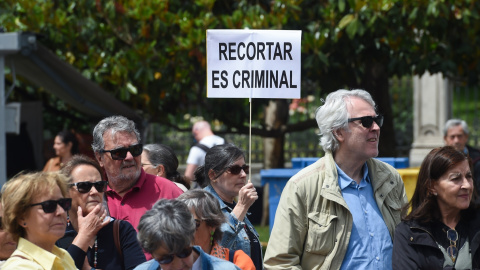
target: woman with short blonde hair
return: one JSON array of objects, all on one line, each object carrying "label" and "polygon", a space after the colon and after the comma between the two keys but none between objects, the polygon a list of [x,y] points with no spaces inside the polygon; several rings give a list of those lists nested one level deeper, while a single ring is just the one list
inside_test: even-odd
[{"label": "woman with short blonde hair", "polygon": [[58,173],[37,172],[18,175],[6,183],[2,189],[2,194],[3,215],[2,220],[4,229],[11,234],[18,243],[17,249],[7,261],[2,269],[49,269],[53,268],[60,269],[76,269],[72,258],[66,251],[55,246],[55,242],[63,236],[67,223],[67,212],[71,206],[71,199],[65,198],[67,194],[66,177]]}]

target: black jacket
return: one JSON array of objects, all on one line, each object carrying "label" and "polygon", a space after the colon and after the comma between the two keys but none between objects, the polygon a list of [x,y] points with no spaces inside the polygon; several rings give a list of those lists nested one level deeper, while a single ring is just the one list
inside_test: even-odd
[{"label": "black jacket", "polygon": [[[393,269],[403,270],[408,269],[436,269],[443,269],[444,260],[444,256],[434,239],[429,226],[413,221],[403,221],[396,227],[393,248]],[[477,217],[470,220],[468,225],[469,235],[468,237],[472,256],[472,265],[473,269],[480,269],[480,226]],[[449,270],[454,268],[445,268]]]}]

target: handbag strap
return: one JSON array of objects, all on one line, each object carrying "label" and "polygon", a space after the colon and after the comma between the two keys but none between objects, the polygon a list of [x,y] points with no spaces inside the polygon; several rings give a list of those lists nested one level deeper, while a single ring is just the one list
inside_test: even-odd
[{"label": "handbag strap", "polygon": [[113,231],[114,241],[117,251],[120,256],[120,257],[122,264],[122,269],[123,267],[123,261],[124,261],[123,257],[123,253],[121,247],[119,231],[120,221],[121,220],[115,219],[113,223]]}]

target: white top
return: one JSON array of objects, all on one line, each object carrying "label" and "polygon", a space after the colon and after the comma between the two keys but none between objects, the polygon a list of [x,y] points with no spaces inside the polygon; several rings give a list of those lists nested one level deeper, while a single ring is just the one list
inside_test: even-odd
[{"label": "white top", "polygon": [[[203,165],[205,162],[205,158],[206,152],[198,147],[193,146],[195,147],[191,147],[186,163],[189,164],[193,164],[199,166]],[[204,138],[198,142],[210,148],[216,145],[224,144],[225,140],[224,139],[220,137],[215,135],[211,135]]]}]

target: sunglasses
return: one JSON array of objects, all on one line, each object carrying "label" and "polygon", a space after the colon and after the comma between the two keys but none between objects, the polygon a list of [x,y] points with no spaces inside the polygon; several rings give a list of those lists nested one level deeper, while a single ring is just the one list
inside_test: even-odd
[{"label": "sunglasses", "polygon": [[458,234],[456,230],[450,229],[447,232],[447,237],[450,242],[450,246],[447,249],[447,254],[449,255],[453,262],[455,262],[458,251],[456,245],[458,238]]},{"label": "sunglasses", "polygon": [[97,191],[100,192],[104,192],[107,190],[107,186],[108,182],[106,181],[99,181],[95,182],[80,182],[69,184],[70,187],[76,186],[78,192],[83,193],[89,193],[91,189],[93,185]]},{"label": "sunglasses", "polygon": [[1,218],[0,216],[0,230],[4,230],[3,229],[2,216]]},{"label": "sunglasses", "polygon": [[361,122],[362,126],[366,128],[370,128],[373,124],[374,121],[379,127],[382,127],[383,123],[384,117],[383,115],[379,115],[375,117],[369,116],[367,116],[355,118],[350,118],[349,117],[348,122],[358,121],[356,120],[361,120]]},{"label": "sunglasses", "polygon": [[178,253],[174,254],[168,254],[163,256],[159,259],[156,261],[160,264],[168,264],[172,262],[175,256],[179,258],[185,258],[191,255],[192,251],[193,251],[192,247],[187,247]]},{"label": "sunglasses", "polygon": [[249,166],[247,165],[239,166],[241,165],[232,165],[227,168],[231,174],[235,175],[239,175],[240,174],[242,170],[247,174],[249,174]]},{"label": "sunglasses", "polygon": [[71,198],[61,198],[63,199],[55,200],[49,200],[42,202],[28,205],[31,207],[32,206],[41,205],[44,212],[47,213],[51,213],[55,212],[57,208],[57,203],[61,207],[66,211],[71,210],[72,200]]},{"label": "sunglasses", "polygon": [[100,153],[110,152],[111,156],[113,160],[123,160],[127,157],[127,152],[130,152],[133,157],[136,157],[142,154],[143,150],[143,145],[141,144],[138,144],[127,147],[124,147],[111,150],[107,150],[103,149],[100,150]]}]

